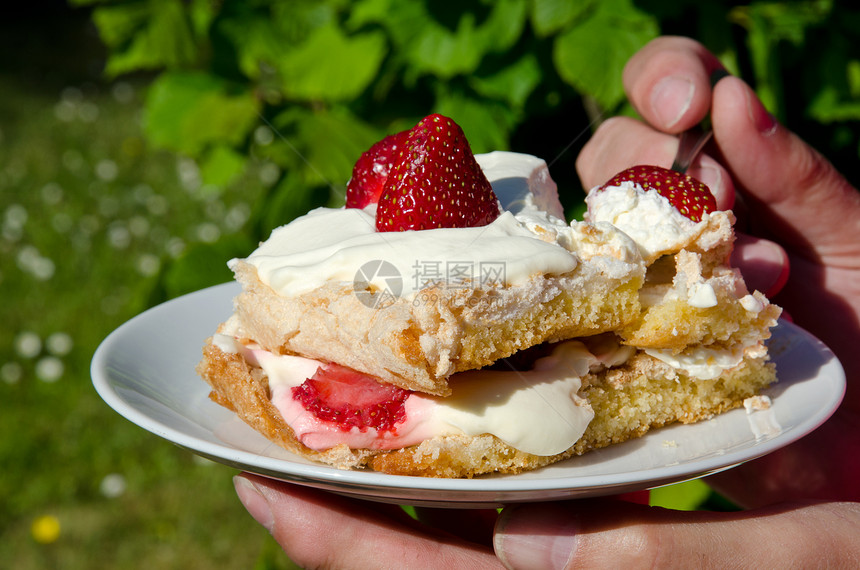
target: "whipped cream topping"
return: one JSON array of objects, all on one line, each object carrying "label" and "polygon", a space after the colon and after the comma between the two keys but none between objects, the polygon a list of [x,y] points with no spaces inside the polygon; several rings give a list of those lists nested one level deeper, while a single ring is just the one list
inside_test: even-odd
[{"label": "whipped cream topping", "polygon": [[251,345],[245,346],[228,334],[216,334],[213,341],[222,351],[241,354],[249,363],[261,367],[267,375],[273,403],[304,445],[317,450],[324,450],[344,443],[354,449],[394,449],[414,445],[436,436],[458,434],[474,436],[490,433],[518,450],[542,456],[553,455],[567,450],[581,437],[594,414],[589,404],[578,395],[582,376],[594,367],[602,367],[604,362],[619,363],[628,353],[620,348],[618,355],[611,351],[598,358],[589,352],[581,342],[569,341],[559,344],[551,354],[536,361],[532,371],[475,370],[458,374],[451,378],[452,395],[442,398],[412,392],[405,401],[406,419],[396,425],[394,430],[379,432],[374,428],[343,430],[335,424],[319,420],[292,397],[292,389],[311,377],[322,363],[302,357],[275,354]]},{"label": "whipped cream topping", "polygon": [[[256,267],[261,280],[282,295],[289,297],[313,290],[331,281],[352,283],[362,266],[368,263],[382,261],[393,264],[402,282],[402,296],[408,299],[428,284],[421,278],[426,275],[420,268],[433,267],[439,270],[439,277],[444,279],[452,262],[471,271],[476,282],[480,280],[482,267],[496,266],[505,268],[498,275],[503,275],[506,285],[521,285],[530,277],[541,273],[560,274],[572,271],[579,261],[570,251],[542,240],[509,212],[504,212],[489,225],[475,228],[438,229],[398,232],[376,232],[374,216],[367,210],[318,208],[273,231],[269,239],[245,260]],[[391,274],[364,275],[370,284],[383,289],[388,287]]]},{"label": "whipped cream topping", "polygon": [[678,251],[696,239],[705,227],[708,214],[703,215],[703,221],[696,223],[682,214],[663,196],[653,190],[645,190],[639,185],[626,180],[618,186],[609,186],[603,189],[593,188],[586,197],[587,211],[586,220],[597,223],[602,222],[610,223],[628,235],[639,247],[643,258],[650,261],[665,253]]},{"label": "whipped cream topping", "polygon": [[518,215],[535,216],[537,220],[544,219],[548,216],[555,218],[554,223],[565,219],[563,208],[558,198],[557,185],[551,177],[546,161],[532,155],[505,151],[496,151],[488,153],[475,155],[476,160],[488,178],[503,209]]},{"label": "whipped cream topping", "polygon": [[[423,268],[434,267],[438,283],[447,284],[452,265],[467,271],[471,281],[454,284],[477,288],[488,285],[483,278],[493,276],[492,284],[519,285],[536,275],[559,275],[572,271],[582,258],[579,254],[612,256],[629,263],[641,264],[635,244],[621,235],[598,251],[585,239],[579,222],[568,225],[564,220],[555,185],[543,160],[530,155],[507,152],[495,152],[476,156],[505,211],[489,225],[475,228],[438,229],[398,232],[376,232],[374,206],[362,210],[318,208],[275,230],[245,261],[256,267],[260,279],[283,296],[292,297],[312,290],[330,282],[353,283],[359,275],[372,286],[386,291],[391,285],[392,273],[359,272],[367,263],[389,262],[397,271],[399,295],[409,301],[420,290],[432,284]],[[238,260],[230,260],[231,268]]]}]

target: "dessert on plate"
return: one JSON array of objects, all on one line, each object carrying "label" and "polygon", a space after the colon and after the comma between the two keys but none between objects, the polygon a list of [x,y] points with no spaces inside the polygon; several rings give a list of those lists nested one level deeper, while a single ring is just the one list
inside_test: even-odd
[{"label": "dessert on plate", "polygon": [[654,167],[638,167],[624,172],[588,194],[586,219],[567,223],[545,161],[523,153],[497,152],[474,156],[459,126],[442,115],[430,115],[409,130],[389,136],[369,148],[355,165],[344,208],[318,208],[279,228],[248,257],[228,262],[243,290],[234,301],[234,314],[207,340],[197,372],[213,387],[210,395],[272,441],[296,454],[341,468],[368,468],[392,474],[450,477],[521,472],[628,439],[673,422],[694,422],[740,405],[776,379],[764,342],[781,311],[758,292],[748,292],[739,273],[726,263],[733,243],[732,213],[717,211],[708,189],[687,176]]}]

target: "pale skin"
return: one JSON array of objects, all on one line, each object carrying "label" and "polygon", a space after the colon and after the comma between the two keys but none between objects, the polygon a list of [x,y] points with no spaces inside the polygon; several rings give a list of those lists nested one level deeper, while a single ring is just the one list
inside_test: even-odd
[{"label": "pale skin", "polygon": [[609,119],[598,129],[577,160],[577,170],[585,188],[599,185],[623,168],[642,163],[670,166],[677,144],[676,134],[695,124],[710,111],[714,127],[713,144],[689,172],[710,185],[721,208],[735,207],[739,231],[769,239],[741,236],[733,258],[753,286],[772,294],[796,322],[827,343],[842,360],[848,379],[847,394],[838,412],[816,432],[785,449],[708,479],[709,483],[747,510],[736,513],[679,512],[605,499],[512,506],[502,512],[419,509],[419,521],[412,520],[396,507],[360,501],[250,475],[236,477],[237,492],[248,511],[267,528],[295,563],[312,568],[431,568],[772,567],[860,567],[860,360],[856,353],[860,332],[860,195],[827,161],[770,116],[747,85],[734,76],[721,79],[712,90],[708,76],[720,63],[699,44],[686,38],[662,37],[650,43],[629,61],[624,74],[626,92],[645,122],[624,118]]}]

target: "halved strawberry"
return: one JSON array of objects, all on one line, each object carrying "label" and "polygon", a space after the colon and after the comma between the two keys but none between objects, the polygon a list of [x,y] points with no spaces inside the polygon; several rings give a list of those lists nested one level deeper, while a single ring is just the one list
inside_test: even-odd
[{"label": "halved strawberry", "polygon": [[354,166],[351,177],[347,185],[346,200],[346,208],[363,208],[372,203],[377,203],[389,174],[392,158],[405,142],[408,131],[403,131],[388,136],[377,142],[362,154]]},{"label": "halved strawberry", "polygon": [[403,146],[397,153],[378,204],[376,226],[378,231],[398,231],[440,228],[461,228],[488,225],[500,215],[498,201],[489,182],[474,157],[462,129],[450,118],[437,114],[426,117],[410,130]]},{"label": "halved strawberry", "polygon": [[611,186],[618,186],[623,182],[628,181],[639,184],[645,190],[653,189],[668,199],[671,204],[683,215],[696,222],[701,221],[702,215],[716,210],[717,206],[713,195],[705,184],[689,175],[680,173],[673,170],[651,165],[639,165],[627,169],[617,174],[599,189]]},{"label": "halved strawberry", "polygon": [[335,364],[327,364],[319,368],[314,375],[299,386],[292,388],[293,398],[321,420],[336,423],[341,430],[348,431],[355,427],[359,428],[362,432],[371,427],[381,431],[391,430],[406,417],[405,401],[409,394],[407,390],[378,382],[372,377],[343,366]]}]

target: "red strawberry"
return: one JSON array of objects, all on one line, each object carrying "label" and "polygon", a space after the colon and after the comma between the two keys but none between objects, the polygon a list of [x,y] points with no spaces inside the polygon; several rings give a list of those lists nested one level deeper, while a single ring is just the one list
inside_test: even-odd
[{"label": "red strawberry", "polygon": [[319,368],[315,374],[301,385],[292,389],[293,398],[298,401],[309,411],[321,420],[336,423],[341,430],[348,431],[355,426],[363,432],[370,426],[380,431],[392,430],[397,423],[403,421],[406,416],[404,403],[410,392],[398,387],[379,383],[372,377],[337,364],[328,364]]},{"label": "red strawberry", "polygon": [[372,203],[377,203],[382,192],[391,167],[392,158],[405,142],[408,130],[388,136],[374,144],[362,154],[354,166],[352,175],[347,185],[346,202],[346,208],[363,208]]},{"label": "red strawberry", "polygon": [[402,149],[398,152],[378,204],[376,226],[378,231],[398,231],[440,228],[461,228],[487,225],[499,216],[499,204],[489,182],[474,157],[462,129],[451,119],[434,113],[423,119],[410,130]]},{"label": "red strawberry", "polygon": [[646,190],[655,190],[667,199],[682,214],[695,222],[701,221],[703,214],[717,210],[716,202],[708,187],[703,183],[687,174],[683,174],[672,170],[650,165],[639,165],[627,169],[616,175],[599,189],[609,186],[617,186],[626,181],[637,183]]}]

